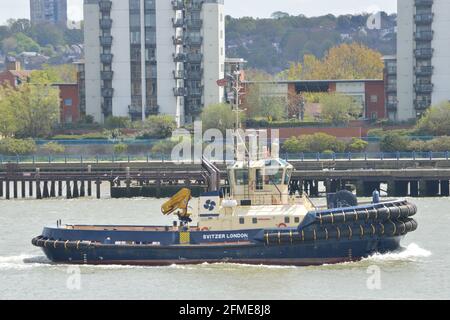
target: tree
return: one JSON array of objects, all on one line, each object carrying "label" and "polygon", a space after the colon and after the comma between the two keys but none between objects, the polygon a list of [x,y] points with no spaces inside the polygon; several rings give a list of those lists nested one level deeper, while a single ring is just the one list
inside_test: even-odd
[{"label": "tree", "polygon": [[219,129],[222,133],[226,133],[227,129],[235,129],[236,116],[232,109],[231,105],[225,104],[214,104],[206,107],[203,111],[201,115],[202,124],[205,131],[209,129]]},{"label": "tree", "polygon": [[15,120],[14,111],[11,106],[10,100],[8,99],[8,95],[12,89],[8,87],[4,86],[0,86],[0,136],[7,137],[13,137],[17,130],[17,124]]},{"label": "tree", "polygon": [[335,93],[325,94],[320,97],[320,103],[322,107],[322,118],[326,121],[332,122],[334,125],[338,125],[347,124],[351,120],[359,118],[361,114],[362,110],[362,106],[351,97]]},{"label": "tree", "polygon": [[259,105],[256,109],[256,117],[263,117],[270,121],[279,121],[287,117],[286,106],[286,100],[282,98],[278,97],[261,97],[260,100]]},{"label": "tree", "polygon": [[288,13],[280,11],[277,11],[271,14],[271,16],[272,19],[279,19],[286,18],[290,16]]},{"label": "tree", "polygon": [[384,66],[382,59],[382,55],[378,52],[358,43],[342,44],[336,47],[331,48],[321,61],[313,56],[309,55],[304,56],[303,67],[303,79],[382,79]]},{"label": "tree", "polygon": [[444,102],[435,106],[434,106],[427,110],[427,111],[419,122],[417,126],[418,131],[425,135],[440,136],[450,136],[450,102]]},{"label": "tree", "polygon": [[14,90],[8,92],[7,98],[14,113],[14,118],[18,128],[17,134],[23,137],[30,137],[37,138],[49,136],[53,126],[59,120],[59,109],[60,105],[58,89],[46,84],[32,84],[26,83]]},{"label": "tree", "polygon": [[289,69],[286,70],[278,74],[277,78],[278,78],[282,80],[297,80],[302,78],[303,67],[301,63],[291,62],[290,65]]}]

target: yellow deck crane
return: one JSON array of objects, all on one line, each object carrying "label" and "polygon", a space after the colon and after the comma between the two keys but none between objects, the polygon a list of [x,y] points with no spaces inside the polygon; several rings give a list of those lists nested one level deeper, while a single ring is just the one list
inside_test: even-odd
[{"label": "yellow deck crane", "polygon": [[192,198],[191,194],[191,190],[187,189],[188,188],[184,188],[169,200],[162,205],[161,210],[164,215],[169,215],[173,213],[177,214],[181,222],[187,223],[192,221],[190,217],[191,215],[188,211],[188,206],[189,202]]}]

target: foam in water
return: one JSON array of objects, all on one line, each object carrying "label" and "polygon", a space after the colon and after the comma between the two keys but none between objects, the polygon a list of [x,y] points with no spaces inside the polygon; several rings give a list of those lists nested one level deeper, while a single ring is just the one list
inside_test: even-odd
[{"label": "foam in water", "polygon": [[[412,243],[400,251],[382,254],[375,254],[367,258],[362,260],[362,262],[377,262],[381,263],[398,262],[414,262],[422,258],[427,258],[433,254],[429,251],[422,248],[416,244]],[[0,256],[0,270],[21,270],[39,267],[44,267],[59,266],[51,263],[45,256],[39,256],[22,254],[17,256]],[[201,268],[241,268],[254,268],[277,269],[285,269],[296,268],[298,267],[286,266],[266,266],[262,265],[232,264],[221,263],[213,264],[204,263],[204,264],[196,266],[184,265],[174,265],[167,267],[150,267],[152,268],[172,269],[193,270]],[[98,269],[102,270],[103,269],[134,269],[149,268],[149,267],[104,265],[102,266],[79,266],[81,267]],[[349,265],[353,265],[356,263],[342,263],[341,266]],[[337,265],[324,265],[324,267],[330,266],[331,267]]]},{"label": "foam in water", "polygon": [[416,261],[421,258],[427,258],[433,254],[429,251],[420,247],[417,244],[413,243],[404,248],[399,251],[382,254],[376,254],[364,260],[367,261],[383,262],[408,261]]}]

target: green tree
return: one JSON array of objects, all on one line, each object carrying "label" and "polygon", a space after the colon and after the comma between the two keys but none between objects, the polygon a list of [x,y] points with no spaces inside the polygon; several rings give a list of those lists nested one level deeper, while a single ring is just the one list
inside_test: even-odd
[{"label": "green tree", "polygon": [[362,106],[357,102],[352,97],[334,93],[329,94],[325,94],[320,97],[320,103],[322,107],[322,113],[321,113],[323,120],[331,122],[335,125],[339,125],[346,124],[351,120],[358,119],[362,112]]},{"label": "green tree", "polygon": [[25,137],[32,137],[34,138],[47,137],[50,133],[54,124],[56,124],[59,118],[59,109],[60,105],[58,89],[45,84],[43,85],[26,83],[14,90],[9,91],[7,98],[14,113],[15,121],[18,127],[18,135]]},{"label": "green tree", "polygon": [[419,122],[417,126],[418,131],[425,135],[440,136],[450,136],[450,102],[444,102],[428,109],[425,114]]},{"label": "green tree", "polygon": [[298,137],[293,137],[285,141],[283,145],[283,151],[290,153],[297,153],[301,152],[306,153],[328,152],[330,151],[338,153],[344,152],[346,148],[346,144],[335,137],[324,133],[317,133],[312,135],[305,135]]},{"label": "green tree", "polygon": [[141,126],[142,131],[140,138],[147,139],[163,139],[171,137],[172,133],[177,127],[175,120],[172,116],[168,115],[155,115],[148,117],[145,121]]},{"label": "green tree", "polygon": [[232,111],[232,107],[227,104],[213,104],[215,105],[210,105],[205,108],[204,109],[201,115],[201,118],[203,126],[203,130],[213,129],[217,129],[224,133],[225,133],[227,129],[232,129],[235,127],[236,117],[235,113]]},{"label": "green tree", "polygon": [[18,129],[14,113],[8,96],[12,90],[11,88],[4,86],[0,86],[0,136],[6,137],[10,137],[14,136]]},{"label": "green tree", "polygon": [[406,136],[401,134],[401,133],[393,131],[387,131],[383,137],[380,142],[380,149],[384,152],[390,152],[407,151],[409,148],[410,142]]}]

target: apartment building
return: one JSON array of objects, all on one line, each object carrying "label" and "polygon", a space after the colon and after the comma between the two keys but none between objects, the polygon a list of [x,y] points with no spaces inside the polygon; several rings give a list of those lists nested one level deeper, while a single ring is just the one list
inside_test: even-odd
[{"label": "apartment building", "polygon": [[398,29],[397,52],[397,96],[398,102],[396,110],[390,109],[391,114],[395,112],[396,120],[403,121],[420,117],[431,105],[450,100],[450,1],[446,0],[398,0]]},{"label": "apartment building", "polygon": [[67,26],[67,0],[30,0],[30,17],[31,23],[35,24],[44,23],[50,23],[58,25],[65,27]]},{"label": "apartment building", "polygon": [[85,64],[84,73],[86,105],[86,114],[93,116],[96,121],[101,122],[109,116],[128,116],[137,121],[153,114],[164,114],[173,116],[179,125],[191,122],[199,116],[204,106],[222,102],[224,95],[223,88],[218,86],[216,80],[224,78],[225,48],[225,17],[223,0],[84,0],[85,33]]}]

